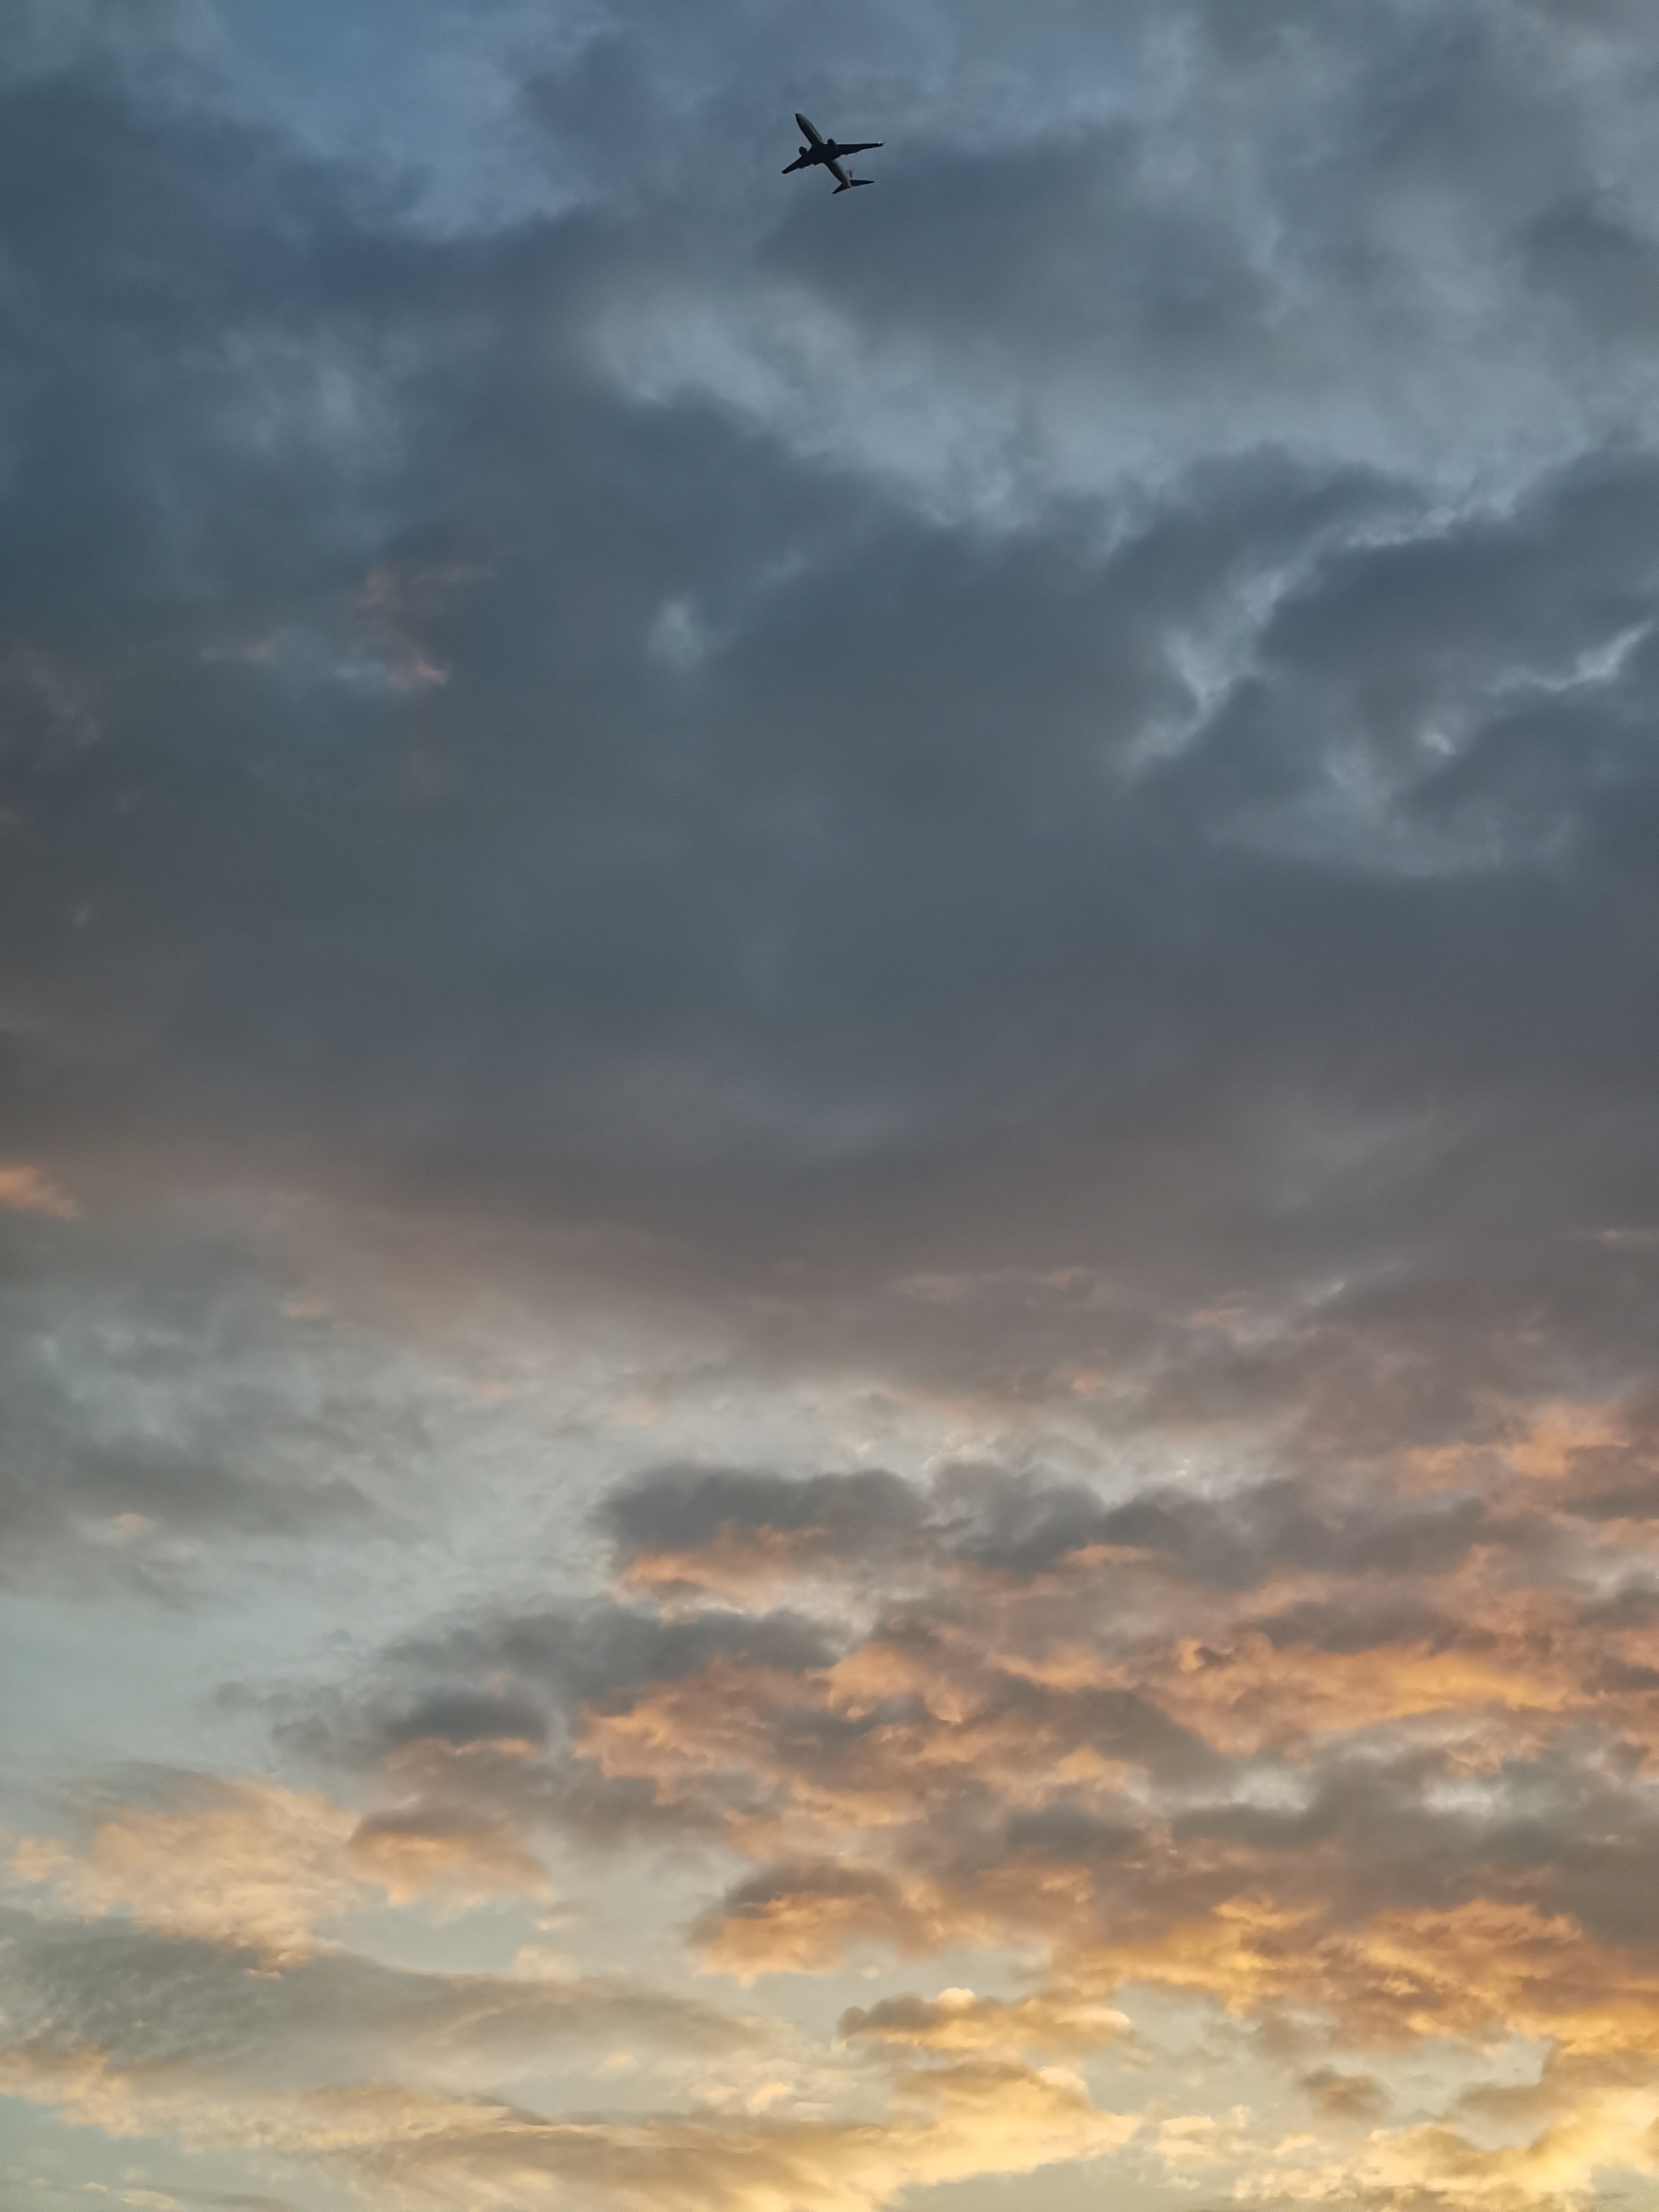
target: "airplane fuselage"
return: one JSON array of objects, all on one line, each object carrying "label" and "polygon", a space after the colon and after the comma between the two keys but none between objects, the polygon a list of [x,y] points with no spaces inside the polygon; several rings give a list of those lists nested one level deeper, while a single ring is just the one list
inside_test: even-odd
[{"label": "airplane fuselage", "polygon": [[806,143],[801,145],[797,159],[784,170],[785,175],[811,166],[824,166],[836,179],[836,191],[851,189],[872,180],[853,179],[844,165],[846,159],[854,154],[878,149],[882,142],[860,142],[844,145],[832,138],[824,139],[805,116],[798,113],[795,118]]}]

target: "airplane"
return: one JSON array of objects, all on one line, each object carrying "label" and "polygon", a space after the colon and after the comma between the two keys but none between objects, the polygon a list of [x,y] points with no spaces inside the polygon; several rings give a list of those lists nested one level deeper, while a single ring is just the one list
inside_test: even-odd
[{"label": "airplane", "polygon": [[826,141],[804,114],[797,113],[794,119],[807,143],[800,148],[799,157],[781,173],[786,175],[811,166],[825,166],[837,179],[835,193],[869,184],[874,180],[853,179],[842,165],[844,158],[858,153],[878,149],[884,142],[867,142],[854,144],[840,144],[833,137]]}]

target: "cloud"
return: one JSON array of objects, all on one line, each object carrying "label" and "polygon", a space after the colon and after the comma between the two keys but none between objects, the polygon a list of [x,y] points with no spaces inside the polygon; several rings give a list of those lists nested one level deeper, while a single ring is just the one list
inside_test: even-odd
[{"label": "cloud", "polygon": [[1581,2078],[1570,2094],[1557,2100],[1551,2123],[1527,2139],[1496,2146],[1480,2143],[1452,2125],[1431,2124],[1391,2131],[1378,2129],[1347,2156],[1310,2164],[1292,2150],[1245,2194],[1318,2202],[1359,2197],[1382,2204],[1411,2203],[1427,2197],[1462,2204],[1522,2208],[1542,2202],[1581,2203],[1612,2172],[1644,2176],[1655,2164],[1654,2109],[1650,2093],[1614,2073],[1601,2080]]},{"label": "cloud", "polygon": [[[983,2171],[1017,2172],[1122,2142],[1136,2123],[1098,2109],[1074,2078],[981,2054],[921,2069],[901,2067],[887,2083],[887,2109],[831,2118],[812,2109],[836,2084],[828,2072],[793,2090],[769,2033],[692,2002],[589,1979],[410,1974],[339,1954],[289,1960],[254,1976],[212,1945],[174,1936],[33,1922],[14,1913],[6,1921],[10,2038],[0,2058],[5,2091],[118,2138],[164,2133],[194,2149],[248,2148],[312,2163],[368,2190],[394,2188],[439,2202],[469,2186],[487,2202],[529,2203],[556,2184],[598,2205],[707,2201],[765,2206],[785,2194],[825,2205],[878,2206],[904,2188]],[[792,2109],[762,2116],[709,2109],[550,2118],[483,2088],[486,2080],[537,2072],[555,2047],[567,2072],[616,2045],[681,2065],[695,2056],[709,2082],[770,2065]],[[461,2096],[453,2085],[471,2076],[480,2092]]]},{"label": "cloud", "polygon": [[72,1232],[0,1210],[0,1385],[11,1414],[0,1468],[0,1520],[7,1576],[61,1593],[141,1592],[170,1604],[214,1586],[217,1575],[297,1553],[314,1535],[345,1550],[422,1540],[461,1463],[500,1453],[506,1433],[534,1428],[550,1392],[546,1377],[532,1373],[523,1393],[484,1394],[478,1377],[495,1353],[434,1347],[389,1329],[385,1315],[355,1309],[347,1289],[332,1302],[290,1243],[250,1249],[248,1200],[222,1193],[199,1208],[137,1218],[128,1211]]},{"label": "cloud", "polygon": [[83,1855],[48,1838],[27,1838],[12,1850],[13,1868],[26,1882],[50,1884],[82,1913],[129,1911],[140,1925],[264,1952],[277,1959],[302,1955],[315,1947],[317,1925],[344,1913],[356,1896],[344,1850],[353,1828],[349,1816],[325,1799],[250,1782],[215,1781],[201,1782],[191,1794],[198,1801],[175,1810],[125,1806],[97,1822]]},{"label": "cloud", "polygon": [[906,1895],[901,1887],[878,1871],[830,1861],[807,1865],[780,1864],[735,1888],[703,1926],[701,1949],[704,1962],[747,1984],[766,1972],[821,1971],[841,1963],[852,1946],[872,1938],[911,1953],[935,1948],[945,1937],[937,1905],[926,1893]]},{"label": "cloud", "polygon": [[443,1814],[393,1812],[366,1817],[353,1832],[347,1844],[350,1863],[361,1879],[382,1887],[395,1905],[435,1894],[462,1905],[501,1894],[545,1895],[549,1887],[545,1870],[507,1825],[482,1823],[462,1813]]},{"label": "cloud", "polygon": [[307,1957],[318,1948],[320,1929],[362,1904],[367,1887],[379,1887],[398,1905],[434,1895],[459,1906],[501,1894],[545,1894],[544,1870],[504,1823],[489,1824],[459,1814],[372,1815],[359,1820],[325,1797],[252,1781],[181,1777],[165,1790],[161,1805],[117,1804],[100,1816],[80,1850],[48,1838],[25,1838],[11,1850],[12,1869],[25,1883],[49,1885],[82,1914],[129,1913],[140,1926],[262,1954],[277,1962]]},{"label": "cloud", "polygon": [[[191,1600],[247,1661],[231,1774],[97,1800],[85,1832],[22,1845],[62,1942],[7,2079],[89,2125],[284,2155],[414,2200],[862,2208],[912,2187],[1124,2149],[1113,2069],[1163,2068],[1134,2157],[1218,2191],[1496,2206],[1568,2197],[1649,2161],[1656,1614],[1653,935],[1659,538],[1650,13],[1637,5],[1257,5],[830,0],[805,23],[744,7],[450,9],[371,1],[344,15],[29,7],[0,80],[0,221],[7,237],[0,667],[0,1388],[9,1414],[0,1516],[10,1570],[76,1652],[134,1651],[121,1696],[79,1698],[90,1741],[150,1682],[131,1595]],[[641,1894],[696,1963],[790,2006],[765,1977],[931,1972],[988,1993],[837,1986],[845,2047],[731,2086],[732,2107],[542,2111],[527,2051],[722,2041],[715,2021],[591,1978],[514,1996],[500,1976],[386,1979],[328,1946],[367,1900],[460,1948],[459,1907],[544,1899],[558,1880]],[[890,142],[863,203],[780,187],[794,103]],[[1316,2138],[1279,2149],[1230,2083],[1198,2113],[1164,2093],[1221,2050]],[[462,1370],[460,1307],[553,1384],[512,1415]],[[301,1601],[370,1537],[398,1563],[351,1583],[325,1645]],[[1444,2111],[1413,2086],[1455,2047]]]},{"label": "cloud", "polygon": [[1115,2147],[1133,2133],[1136,2122],[1097,2111],[1074,2080],[1010,2068],[963,2066],[928,2074],[905,2086],[899,2112],[884,2123],[708,2121],[666,2116],[630,2124],[547,2121],[501,2103],[462,2101],[370,2086],[287,2096],[231,2096],[187,2069],[120,2070],[91,2051],[59,2059],[14,2052],[0,2056],[0,2078],[8,2094],[60,2107],[69,2118],[118,2136],[165,2130],[191,2147],[254,2144],[269,2152],[313,2158],[369,2188],[399,2188],[417,2202],[441,2202],[462,2187],[491,2205],[531,2205],[554,2185],[586,2204],[766,2208],[787,2200],[812,2207],[874,2208],[908,2189],[987,2173],[1020,2173]]},{"label": "cloud", "polygon": [[1001,2057],[1030,2051],[1084,2054],[1115,2041],[1130,2027],[1126,2015],[1098,2002],[1054,1992],[1013,2001],[980,1998],[970,1990],[952,1989],[929,2001],[909,1996],[887,1999],[869,2008],[850,2008],[838,2023],[838,2033],[850,2041],[914,2048],[941,2054],[982,2052]]},{"label": "cloud", "polygon": [[50,2058],[55,2066],[98,2049],[114,2069],[151,2079],[170,2069],[222,2089],[299,2091],[356,2079],[395,2079],[428,2089],[466,2084],[483,2092],[544,2073],[552,2051],[579,2097],[594,2093],[604,2080],[604,2060],[618,2049],[678,2081],[726,2072],[732,2079],[781,2063],[769,2025],[617,1977],[581,1976],[526,1962],[510,1973],[421,1972],[386,1964],[334,1945],[264,1954],[251,1971],[246,1948],[197,1935],[108,1919],[92,1923],[6,1915],[9,2048],[19,2065]]},{"label": "cloud", "polygon": [[0,1206],[21,1212],[64,1219],[75,1218],[76,1209],[70,1199],[40,1167],[29,1165],[0,1166]]},{"label": "cloud", "polygon": [[[690,1931],[702,1961],[751,1985],[768,1973],[824,1973],[851,1958],[1018,1946],[1047,1961],[1032,2007],[950,2013],[908,1999],[848,2014],[848,2035],[958,2049],[1047,2029],[1061,2039],[1138,1986],[1201,1996],[1246,2021],[1317,2014],[1357,2048],[1401,2048],[1437,2035],[1535,2034],[1564,2051],[1645,2048],[1651,1924],[1635,1873],[1648,1850],[1646,1612],[1609,1640],[1604,1584],[1630,1572],[1629,1530],[1611,1544],[1584,1493],[1585,1460],[1627,1432],[1610,1414],[1544,1406],[1431,1468],[1412,1449],[1358,1489],[1279,1481],[1206,1500],[1154,1492],[1123,1499],[972,1468],[920,1484],[672,1469],[641,1480],[603,1507],[630,1590],[655,1597],[658,1621],[624,1603],[576,1620],[478,1622],[418,1657],[459,1711],[479,1678],[548,1717],[504,1758],[482,1741],[381,1741],[386,1773],[417,1802],[459,1801],[558,1833],[715,1837],[751,1867]],[[763,1560],[763,1577],[732,1577],[738,1557]],[[658,1556],[675,1562],[660,1583],[636,1570]]]},{"label": "cloud", "polygon": [[640,1586],[649,1595],[671,1594],[679,1586],[741,1602],[772,1585],[797,1582],[830,1565],[860,1568],[902,1558],[923,1529],[919,1501],[914,1490],[884,1472],[865,1472],[788,1482],[750,1470],[695,1468],[655,1469],[644,1480],[611,1495],[601,1506],[602,1517],[615,1542],[624,1583]]},{"label": "cloud", "polygon": [[1315,2069],[1302,2078],[1301,2085],[1323,2117],[1340,2123],[1366,2125],[1380,2123],[1388,2114],[1390,2101],[1382,2086],[1370,2075],[1344,2074],[1331,2067]]},{"label": "cloud", "polygon": [[[1622,1175],[1607,1153],[1540,1185],[1525,1153],[1560,1117],[1530,1076],[1546,1033],[1639,1112],[1640,1084],[1619,1072],[1642,995],[1639,952],[1594,884],[1639,878],[1641,636],[1656,506],[1645,462],[1597,447],[1576,363],[1495,336],[1538,328],[1522,266],[1495,252],[1626,158],[1606,29],[1504,31],[1474,10],[1436,36],[1408,5],[1291,35],[1279,15],[1243,49],[1208,9],[1184,11],[1195,63],[1183,74],[1139,8],[1088,34],[1115,97],[1083,100],[1048,45],[975,19],[1000,62],[923,64],[892,28],[859,20],[876,76],[849,81],[838,40],[810,64],[846,100],[902,100],[913,153],[884,178],[884,228],[855,248],[798,201],[756,203],[747,180],[769,40],[722,11],[694,95],[660,10],[631,7],[524,93],[550,161],[597,163],[583,210],[436,236],[379,185],[198,104],[157,104],[107,60],[12,86],[19,251],[52,308],[20,331],[35,382],[11,564],[74,591],[19,602],[23,647],[100,699],[99,738],[65,769],[25,744],[10,798],[30,854],[23,945],[106,878],[96,823],[124,820],[118,906],[12,976],[22,1100],[108,1150],[112,1099],[141,1182],[204,1127],[233,1172],[285,1130],[318,1174],[554,1217],[602,1188],[609,1218],[724,1243],[732,1191],[769,1255],[855,1222],[866,1273],[947,1266],[952,1215],[980,1266],[1122,1251],[1148,1267],[1225,1218],[1241,1280],[1281,1248],[1277,1135],[1307,1164],[1433,1092],[1433,1127],[1291,1207],[1303,1237],[1340,1243],[1350,1284],[1475,1197],[1443,1146],[1486,1148],[1511,1218],[1594,1221]],[[988,381],[1019,526],[963,533],[949,491],[985,454]],[[732,163],[706,177],[730,223],[681,218],[684,153],[731,125]],[[653,667],[646,644],[669,606],[716,644],[696,680]],[[135,317],[118,272],[131,252],[173,270],[165,332]],[[45,219],[64,161],[86,182],[72,252]],[[1172,136],[1232,164],[1226,193],[1162,158]],[[1051,1136],[1011,1177],[997,1135],[1034,1115]],[[1480,418],[1508,459],[1421,450]],[[1297,144],[1322,179],[1317,214],[1273,147]],[[170,594],[172,628],[131,611],[135,576]],[[1480,118],[1509,114],[1532,160],[1502,159]],[[735,356],[697,367],[704,323],[742,333]],[[920,503],[900,465],[945,425]],[[791,327],[811,333],[800,363],[766,360]],[[1463,362],[1504,358],[1470,407]],[[1091,453],[1109,415],[1128,452]],[[267,893],[305,877],[305,913]]]},{"label": "cloud", "polygon": [[12,1572],[88,1583],[129,1579],[164,1588],[190,1565],[190,1545],[204,1534],[291,1535],[315,1524],[367,1531],[379,1517],[354,1446],[371,1403],[324,1331],[283,1315],[280,1288],[221,1244],[187,1237],[26,1256],[8,1270],[3,1371],[14,1425],[0,1479],[0,1508]]}]

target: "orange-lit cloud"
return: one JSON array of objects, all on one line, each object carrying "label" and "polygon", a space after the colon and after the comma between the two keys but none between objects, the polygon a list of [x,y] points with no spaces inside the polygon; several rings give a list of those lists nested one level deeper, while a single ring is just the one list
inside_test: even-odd
[{"label": "orange-lit cloud", "polygon": [[1006,2064],[968,2063],[896,2077],[885,2116],[866,2119],[650,2115],[619,2122],[550,2119],[495,2100],[466,2100],[367,2082],[291,2094],[231,2088],[197,2068],[122,2066],[102,2051],[0,2052],[0,2093],[54,2107],[68,2119],[118,2137],[167,2132],[190,2148],[251,2148],[318,2161],[374,2195],[390,2189],[405,2202],[541,2208],[552,2191],[583,2204],[668,2212],[778,2212],[793,2204],[819,2212],[867,2212],[910,2189],[981,2175],[1025,2173],[1057,2160],[1097,2156],[1120,2147],[1137,2131],[1135,2118],[1099,2110],[1073,2075]]},{"label": "orange-lit cloud", "polygon": [[1376,2130],[1359,2146],[1332,2154],[1333,2146],[1287,2145],[1276,2155],[1261,2160],[1235,2192],[1245,2201],[1444,2204],[1498,2212],[1522,2212],[1538,2205],[1572,2205],[1584,2201],[1599,2180],[1659,2172],[1659,2092],[1652,2084],[1586,2083],[1547,2125],[1516,2144],[1483,2145],[1456,2126],[1438,2123],[1390,2132]]},{"label": "orange-lit cloud", "polygon": [[0,1208],[62,1219],[74,1218],[79,1211],[69,1195],[39,1166],[23,1164],[0,1164]]},{"label": "orange-lit cloud", "polygon": [[549,1887],[544,1869],[505,1823],[482,1821],[466,1814],[391,1812],[366,1818],[353,1830],[347,1844],[348,1862],[359,1879],[382,1887],[394,1905],[434,1896],[462,1906],[505,1894],[545,1896]]},{"label": "orange-lit cloud", "polygon": [[1224,1751],[1250,1753],[1305,1735],[1329,1735],[1436,1712],[1555,1712],[1573,1701],[1578,1687],[1566,1670],[1526,1656],[1395,1646],[1352,1653],[1275,1645],[1261,1632],[1246,1632],[1220,1650],[1195,1638],[1181,1640],[1157,1680],[1156,1695],[1164,1711]]},{"label": "orange-lit cloud", "polygon": [[52,1839],[27,1838],[13,1850],[13,1867],[26,1881],[51,1884],[75,1909],[89,1915],[125,1911],[141,1925],[221,1944],[253,1948],[276,1959],[304,1956],[316,1947],[318,1926],[347,1911],[361,1893],[346,1857],[353,1817],[324,1797],[249,1781],[223,1781],[198,1787],[195,1802],[179,1810],[119,1806],[98,1822],[83,1850],[73,1851]]},{"label": "orange-lit cloud", "polygon": [[[969,1517],[1013,1507],[989,1477],[940,1510],[884,1481],[851,1494],[903,1533],[903,1574],[886,1590],[872,1534],[826,1490],[777,1504],[800,1525],[745,1532],[720,1492],[711,1543],[638,1551],[623,1602],[464,1642],[477,1674],[395,1715],[374,1785],[393,1799],[366,1816],[260,1783],[205,1786],[186,1802],[113,1808],[82,1846],[23,1844],[15,1864],[73,1908],[252,1950],[290,1973],[366,1896],[448,1907],[549,1892],[539,1840],[568,1820],[620,1837],[689,1838],[726,1856],[725,1888],[678,1923],[699,1967],[743,1986],[971,1948],[1018,1959],[1022,1986],[842,2002],[838,2045],[719,2094],[720,2123],[641,2120],[619,2131],[490,2106],[379,2121],[375,2105],[261,2108],[258,2124],[397,2186],[526,2205],[550,2185],[671,2212],[694,2170],[714,2202],[873,2206],[906,2186],[1134,2146],[1145,2171],[1291,2197],[1428,2196],[1505,2211],[1647,2156],[1630,2069],[1659,2058],[1659,1923],[1644,1889],[1659,1614],[1582,1501],[1587,1425],[1546,1410],[1528,1431],[1550,1466],[1425,1498],[1418,1467],[1340,1505],[1294,1486],[1196,1506],[1161,1498],[1109,1513],[1078,1492],[1024,1498],[1011,1531]],[[1064,2067],[1159,2066],[1133,2021],[1152,1991],[1234,2026],[1315,2128],[1312,2153],[1242,2109],[1157,2112],[1145,2127],[1108,2112]],[[1488,2106],[1449,2107],[1430,2124],[1387,2072],[1430,2045],[1456,2047],[1478,2081],[1483,2055],[1520,2042],[1547,2056],[1550,2083],[1492,2147]],[[70,2106],[139,2096],[130,2070],[62,2093]],[[855,2083],[889,2100],[880,2124],[835,2118]],[[586,1684],[556,1717],[542,1656]]]},{"label": "orange-lit cloud", "polygon": [[125,1912],[142,1927],[258,1952],[276,1961],[301,1960],[317,1949],[321,1928],[368,1900],[374,1887],[401,1905],[430,1895],[459,1906],[505,1893],[544,1895],[547,1880],[539,1864],[504,1827],[460,1818],[405,1820],[393,1814],[362,1821],[325,1797],[247,1780],[195,1782],[180,1807],[118,1806],[99,1820],[79,1850],[52,1838],[25,1838],[11,1851],[13,1870],[27,1884],[46,1885],[83,1915]]}]

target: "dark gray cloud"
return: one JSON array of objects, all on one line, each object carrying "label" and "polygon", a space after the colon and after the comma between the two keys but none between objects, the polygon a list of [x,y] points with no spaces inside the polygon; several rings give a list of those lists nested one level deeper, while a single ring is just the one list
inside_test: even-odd
[{"label": "dark gray cloud", "polygon": [[969,1466],[948,1468],[929,1490],[878,1472],[793,1479],[764,1473],[676,1468],[654,1471],[605,1499],[600,1509],[625,1569],[652,1553],[697,1553],[721,1538],[792,1540],[787,1557],[801,1566],[856,1568],[877,1562],[902,1577],[908,1568],[957,1565],[1023,1577],[1042,1572],[1097,1545],[1145,1552],[1192,1580],[1249,1588],[1284,1570],[1431,1576],[1454,1569],[1478,1542],[1510,1544],[1529,1534],[1525,1520],[1500,1522],[1476,1494],[1438,1493],[1419,1499],[1377,1497],[1368,1487],[1348,1490],[1329,1480],[1279,1480],[1211,1500],[1171,1487],[1109,1504],[1095,1490]]},{"label": "dark gray cloud", "polygon": [[[618,1212],[766,1256],[852,1234],[861,1267],[945,1258],[963,1201],[976,1257],[1093,1257],[1180,1221],[1194,1269],[1446,1262],[1638,1219],[1649,1152],[1644,632],[1659,519],[1650,464],[1627,445],[1518,484],[1515,499],[1462,513],[1380,451],[1318,463],[1266,433],[1255,453],[1162,471],[1124,505],[1074,495],[989,532],[921,514],[879,474],[805,453],[710,392],[644,404],[595,367],[591,334],[677,283],[737,326],[742,252],[860,332],[912,325],[930,346],[1028,346],[1105,381],[1129,339],[1171,380],[1187,347],[1237,386],[1278,376],[1243,344],[1285,283],[1212,205],[1164,214],[1147,124],[1078,124],[1056,143],[1003,116],[978,154],[900,161],[878,233],[831,230],[800,202],[701,247],[630,151],[633,199],[447,239],[410,227],[395,195],[252,133],[81,74],[14,85],[7,136],[15,328],[10,921],[20,1126],[100,1147],[117,1127],[211,1136],[232,1169],[285,1123],[303,1158],[488,1205]],[[1329,161],[1375,86],[1389,96],[1344,154],[1353,177],[1431,183],[1476,221],[1567,186],[1564,123],[1518,175],[1467,121],[1486,101],[1532,118],[1540,88],[1517,46],[1474,10],[1454,38],[1403,8],[1314,51],[1356,74],[1318,143]],[[660,15],[637,9],[527,99],[561,145],[580,106],[610,148],[664,147],[681,201],[681,148],[738,105],[740,90],[673,92]],[[1279,1187],[1298,1102],[1337,1150],[1412,1114],[1415,1139],[1306,1190]],[[1316,253],[1330,312],[1346,313],[1358,282],[1329,234]],[[1257,74],[1310,26],[1292,10],[1243,60]],[[1326,232],[1360,221],[1357,185],[1316,199]],[[710,189],[733,193],[750,149],[739,131]],[[1126,9],[1101,34],[1132,47],[1145,25]],[[1592,1114],[1614,1141],[1561,1145]]]},{"label": "dark gray cloud", "polygon": [[603,1500],[599,1511],[623,1565],[644,1551],[700,1549],[729,1529],[744,1534],[762,1530],[807,1538],[824,1559],[848,1564],[874,1557],[891,1560],[914,1544],[928,1518],[926,1501],[915,1486],[880,1471],[793,1480],[757,1471],[690,1467],[658,1470]]}]

